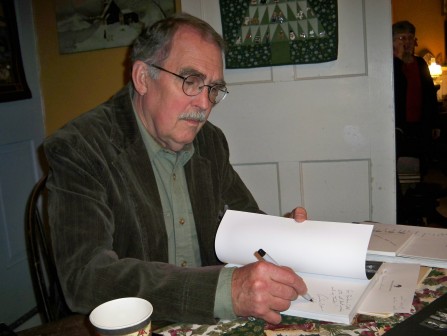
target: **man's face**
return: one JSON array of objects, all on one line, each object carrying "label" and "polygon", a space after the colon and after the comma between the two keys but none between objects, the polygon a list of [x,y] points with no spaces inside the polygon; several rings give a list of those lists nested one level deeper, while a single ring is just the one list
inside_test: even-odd
[{"label": "man's face", "polygon": [[394,51],[400,50],[400,53],[404,55],[412,55],[414,54],[414,50],[417,45],[416,39],[414,34],[410,33],[398,33],[400,34],[395,34],[393,37],[393,47]]},{"label": "man's face", "polygon": [[[147,93],[137,98],[135,105],[138,113],[149,133],[164,147],[174,151],[179,151],[187,144],[191,143],[208,118],[213,106],[208,97],[208,90],[206,86],[197,96],[187,96],[182,89],[183,79],[161,70],[158,79],[152,79],[147,75]],[[170,55],[163,64],[155,64],[184,77],[193,74],[201,76],[207,85],[223,83],[223,64],[221,50],[216,44],[205,41],[194,28],[184,27],[178,30],[174,36]],[[206,117],[203,121],[192,120],[184,115],[195,115],[200,112]]]}]

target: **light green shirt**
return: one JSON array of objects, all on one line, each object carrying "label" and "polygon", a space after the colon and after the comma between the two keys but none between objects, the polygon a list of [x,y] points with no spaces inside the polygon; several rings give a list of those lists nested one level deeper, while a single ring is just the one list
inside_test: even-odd
[{"label": "light green shirt", "polygon": [[[184,171],[184,166],[190,159],[194,153],[194,148],[191,143],[178,153],[163,148],[149,135],[134,110],[140,132],[150,159],[155,176],[163,210],[168,240],[169,263],[184,267],[201,267],[201,261],[197,233]],[[234,268],[224,268],[220,273],[217,286],[214,308],[215,317],[225,319],[232,319],[236,317],[233,311],[231,296],[231,284]]]}]

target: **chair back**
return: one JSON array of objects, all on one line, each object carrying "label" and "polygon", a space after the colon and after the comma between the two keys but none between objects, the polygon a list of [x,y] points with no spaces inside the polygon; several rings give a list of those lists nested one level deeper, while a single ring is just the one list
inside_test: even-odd
[{"label": "chair back", "polygon": [[419,158],[413,157],[399,157],[397,160],[397,173],[399,178],[399,182],[403,184],[413,184],[421,182],[420,162]]},{"label": "chair back", "polygon": [[29,259],[32,277],[38,306],[38,310],[44,323],[51,322],[67,316],[71,313],[65,301],[57,273],[53,255],[48,219],[46,211],[47,194],[45,186],[47,176],[43,176],[34,187],[28,201],[26,217],[27,234],[29,249]]}]

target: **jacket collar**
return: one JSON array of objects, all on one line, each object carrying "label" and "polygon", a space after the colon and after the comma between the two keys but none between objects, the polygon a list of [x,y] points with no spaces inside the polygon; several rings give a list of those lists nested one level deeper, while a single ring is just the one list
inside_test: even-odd
[{"label": "jacket collar", "polygon": [[111,112],[112,126],[110,137],[111,143],[118,148],[123,149],[139,140],[142,140],[138,127],[136,117],[133,108],[132,98],[134,91],[132,83],[130,82],[112,97],[110,105]]}]

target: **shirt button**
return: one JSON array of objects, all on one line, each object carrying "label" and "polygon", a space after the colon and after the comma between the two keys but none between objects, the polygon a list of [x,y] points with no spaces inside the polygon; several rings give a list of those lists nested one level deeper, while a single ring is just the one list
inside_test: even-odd
[{"label": "shirt button", "polygon": [[181,264],[181,267],[186,267],[187,265],[187,261],[183,261]]},{"label": "shirt button", "polygon": [[175,172],[172,176],[174,181],[176,180],[176,175]]},{"label": "shirt button", "polygon": [[180,218],[179,223],[181,225],[183,225],[185,222],[184,218]]}]

